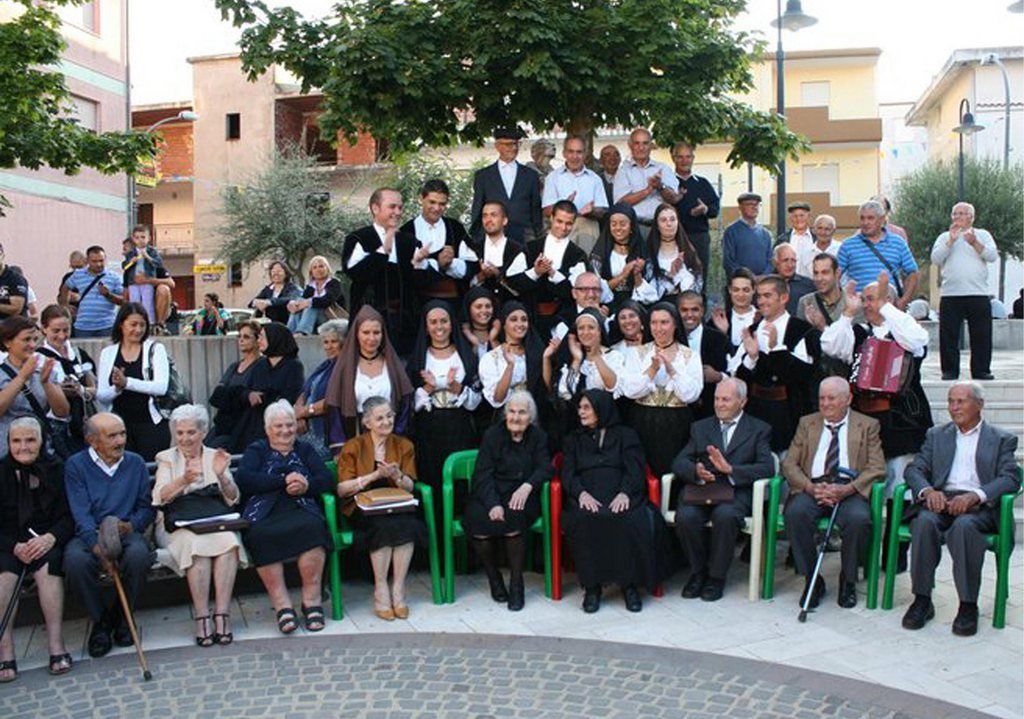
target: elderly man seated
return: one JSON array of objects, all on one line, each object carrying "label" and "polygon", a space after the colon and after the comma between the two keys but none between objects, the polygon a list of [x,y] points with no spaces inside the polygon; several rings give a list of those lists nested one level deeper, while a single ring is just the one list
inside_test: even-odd
[{"label": "elderly man seated", "polygon": [[[815,538],[817,521],[829,516],[836,504],[840,505],[836,515],[836,524],[841,528],[842,544],[838,599],[839,607],[852,608],[857,604],[856,581],[861,551],[870,538],[871,520],[868,500],[873,482],[885,476],[885,462],[880,443],[878,421],[850,409],[851,394],[848,382],[844,378],[828,377],[819,386],[819,411],[801,418],[796,434],[783,462],[782,469],[791,489],[785,510],[785,523],[797,570],[807,581],[801,603],[808,590],[812,592],[809,608],[815,608],[825,592],[825,581],[820,575],[812,588],[809,584],[817,553]],[[846,470],[854,477],[845,484],[838,480]]]},{"label": "elderly man seated", "polygon": [[1017,437],[986,422],[982,417],[984,402],[982,387],[973,380],[953,383],[948,392],[948,410],[952,422],[929,429],[923,446],[904,475],[918,509],[911,525],[911,577],[914,600],[901,621],[904,628],[914,630],[922,628],[936,614],[931,596],[936,568],[940,560],[943,540],[948,547],[953,563],[953,576],[960,603],[951,629],[955,635],[970,636],[977,632],[978,614],[977,601],[987,541],[985,534],[997,531],[1000,498],[1021,488],[1014,456],[1018,442]]},{"label": "elderly man seated", "polygon": [[128,627],[115,602],[105,600],[99,578],[101,570],[108,572],[117,571],[102,555],[98,541],[98,527],[106,516],[118,517],[123,551],[120,561],[120,571],[129,604],[133,604],[152,564],[153,554],[144,534],[154,519],[150,482],[145,464],[139,455],[125,451],[126,431],[123,421],[113,413],[100,413],[90,418],[85,424],[85,437],[90,447],[73,455],[65,464],[65,486],[76,533],[65,549],[64,566],[69,583],[86,608],[93,623],[88,642],[89,656],[100,657],[109,652],[113,642],[120,646],[132,646],[132,639]]}]

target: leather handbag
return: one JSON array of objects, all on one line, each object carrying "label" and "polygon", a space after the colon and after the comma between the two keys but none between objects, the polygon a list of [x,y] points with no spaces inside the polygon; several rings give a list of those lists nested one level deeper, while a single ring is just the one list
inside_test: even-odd
[{"label": "leather handbag", "polygon": [[732,501],[734,497],[734,487],[725,480],[719,480],[711,483],[700,484],[686,483],[683,488],[683,503],[688,505],[705,506],[713,506],[723,503]]},{"label": "leather handbag", "polygon": [[197,534],[206,534],[210,533],[247,530],[250,526],[250,521],[240,517],[236,519],[205,521],[190,525],[188,529]]},{"label": "leather handbag", "polygon": [[[195,522],[209,517],[214,518],[236,511],[226,504],[218,486],[211,484],[176,498],[168,504],[162,507],[165,530],[170,533],[179,529],[175,522],[182,521]],[[187,527],[194,531],[195,524]]]},{"label": "leather handbag", "polygon": [[412,494],[402,489],[393,487],[385,487],[363,491],[355,495],[355,503],[357,508],[366,515],[405,513],[415,512],[419,502]]}]

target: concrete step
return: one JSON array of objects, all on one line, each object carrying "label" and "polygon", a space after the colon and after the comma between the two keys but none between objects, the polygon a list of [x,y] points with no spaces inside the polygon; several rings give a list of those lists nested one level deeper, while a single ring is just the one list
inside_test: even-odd
[{"label": "concrete step", "polygon": [[[982,382],[986,403],[993,402],[1010,402],[1017,403],[1024,411],[1024,376],[1013,379],[1000,379]],[[933,405],[937,402],[945,405],[949,388],[952,382],[939,380],[922,380],[922,387],[929,400]]]}]

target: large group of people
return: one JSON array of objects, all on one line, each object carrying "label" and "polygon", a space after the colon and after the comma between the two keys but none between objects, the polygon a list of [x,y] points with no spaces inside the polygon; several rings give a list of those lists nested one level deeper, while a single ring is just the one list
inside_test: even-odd
[{"label": "large group of people", "polygon": [[[124,619],[104,595],[100,572],[121,572],[129,602],[138,596],[152,561],[151,541],[167,549],[172,569],[188,580],[199,647],[231,643],[230,601],[237,569],[253,565],[267,590],[281,633],[325,628],[321,581],[331,543],[320,495],[333,492],[373,570],[373,612],[385,622],[409,617],[405,580],[417,545],[424,546],[428,526],[419,512],[372,512],[380,497],[411,497],[417,481],[441,494],[444,461],[454,451],[479,449],[469,492],[458,498],[466,535],[487,577],[493,600],[523,610],[526,543],[540,509],[540,486],[558,472],[564,496],[566,534],[588,613],[598,611],[605,586],[616,585],[631,613],[684,561],[690,569],[681,595],[713,602],[722,597],[755,480],[780,472],[788,481],[785,521],[796,571],[807,579],[803,599],[819,604],[826,581],[811,582],[817,521],[836,507],[843,545],[837,604],[855,607],[857,573],[871,528],[867,499],[875,482],[909,483],[920,510],[912,525],[914,601],[903,626],[917,629],[929,618],[934,569],[943,535],[953,557],[961,608],[953,631],[973,634],[985,532],[993,530],[998,497],[1021,486],[1012,461],[1017,439],[981,420],[982,386],[968,380],[951,386],[949,424],[935,428],[919,375],[929,335],[906,310],[917,283],[917,266],[904,239],[887,228],[885,202],[870,200],[860,207],[860,233],[838,244],[834,219],[797,202],[789,208],[793,227],[776,241],[756,220],[761,197],[746,192],[722,242],[728,279],[722,306],[707,306],[708,224],[721,205],[709,182],[692,174],[693,147],[681,142],[672,149],[675,169],[652,160],[650,132],[633,131],[625,163],[602,149],[600,173],[583,166],[584,141],[570,136],[564,146],[565,167],[540,176],[515,160],[520,138],[515,130],[498,133],[498,162],[477,172],[470,229],[444,214],[450,191],[440,179],[423,184],[419,215],[403,224],[402,195],[384,186],[370,197],[371,224],[348,235],[339,254],[351,287],[348,304],[326,257],[314,257],[304,291],[279,261],[270,266],[270,282],[252,303],[264,319],[238,325],[238,357],[203,404],[164,402],[176,372],[160,339],[167,294],[159,255],[144,232],[134,233],[123,278],[105,271],[102,250],[94,247],[62,286],[77,304],[74,316],[60,303],[42,312],[43,341],[18,302],[0,327],[0,605],[9,602],[20,571],[32,571],[47,621],[53,674],[71,670],[60,632],[64,574],[93,621],[87,649],[93,657],[130,642]],[[961,202],[931,256],[949,274],[951,312],[971,314],[992,237],[972,227],[973,209]],[[203,534],[175,518],[210,501],[242,524]],[[648,493],[648,478],[674,472],[675,538]],[[125,552],[116,568],[100,550],[97,532],[107,516],[116,516]],[[304,369],[294,335],[315,333],[322,339],[324,359]],[[295,560],[301,577],[301,623],[285,584],[283,563]],[[0,682],[16,677],[10,630],[0,640]],[[68,338],[74,336],[112,338],[95,362]],[[976,380],[992,377],[981,352],[971,368]],[[223,327],[214,307],[198,326]],[[943,353],[943,373],[952,378],[958,368]]]}]

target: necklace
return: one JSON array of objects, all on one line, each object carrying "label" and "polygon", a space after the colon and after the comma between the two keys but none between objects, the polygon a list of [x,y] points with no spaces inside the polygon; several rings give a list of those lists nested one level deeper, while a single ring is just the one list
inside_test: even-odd
[{"label": "necklace", "polygon": [[664,346],[659,344],[655,341],[654,343],[657,349],[664,350],[665,350],[671,347],[675,344],[674,340]]},{"label": "necklace", "polygon": [[370,356],[365,355],[360,349],[359,353],[361,358],[368,361],[374,361],[380,357],[382,353],[379,349],[374,355]]},{"label": "necklace", "polygon": [[438,346],[431,342],[431,349],[439,350],[443,350],[452,347],[452,342],[450,338],[446,344],[442,346]]}]

